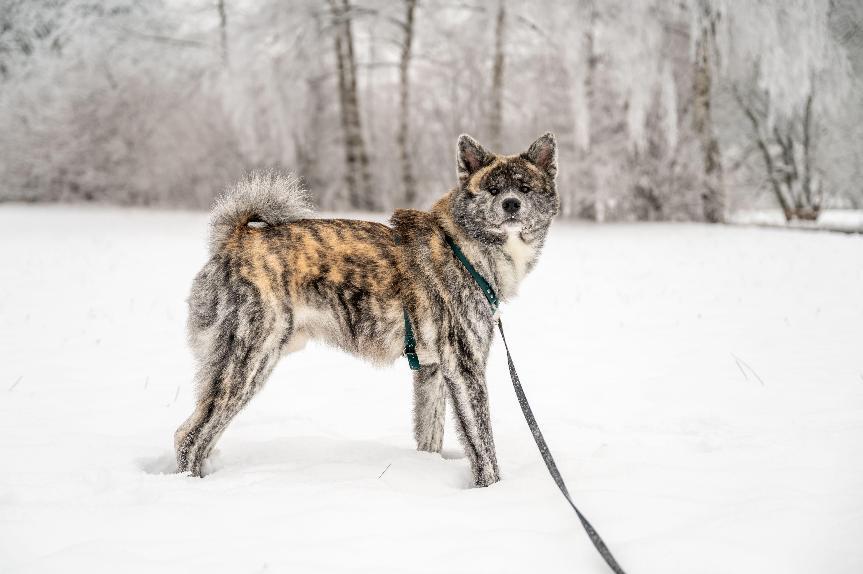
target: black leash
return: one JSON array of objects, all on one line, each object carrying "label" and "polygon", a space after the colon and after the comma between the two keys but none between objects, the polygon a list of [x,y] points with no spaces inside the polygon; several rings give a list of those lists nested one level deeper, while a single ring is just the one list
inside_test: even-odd
[{"label": "black leash", "polygon": [[617,574],[625,574],[623,569],[619,565],[599,534],[587,519],[576,506],[571,497],[531,409],[517,373],[507,344],[501,320],[498,318],[498,326],[506,351],[510,375],[522,411],[542,457],[550,474],[563,495],[575,512],[594,546],[611,569]]},{"label": "black leash", "polygon": [[[576,514],[594,546],[615,574],[625,574],[598,533],[576,506],[571,497],[531,409],[517,374],[505,337],[501,320],[498,318],[498,326],[506,351],[510,375],[522,411],[546,466],[556,484]],[[499,301],[494,290],[485,278],[477,271],[451,237],[445,235],[445,240],[455,256],[480,288],[491,307],[493,314],[498,309]],[[416,341],[406,308],[404,312],[405,332],[405,346],[404,353],[412,370],[418,370],[420,366],[415,347]]]}]

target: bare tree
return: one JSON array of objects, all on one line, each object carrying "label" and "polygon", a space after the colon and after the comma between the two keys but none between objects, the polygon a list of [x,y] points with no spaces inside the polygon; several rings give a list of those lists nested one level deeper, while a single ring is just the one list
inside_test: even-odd
[{"label": "bare tree", "polygon": [[372,210],[378,209],[379,205],[373,189],[369,158],[363,136],[357,85],[357,66],[354,50],[354,42],[352,28],[352,14],[349,0],[329,0],[334,26],[334,44],[336,59],[338,86],[346,160],[346,182],[350,206],[355,209]]},{"label": "bare tree", "polygon": [[719,143],[714,126],[712,114],[712,91],[715,53],[715,29],[717,15],[712,11],[708,1],[701,1],[695,8],[698,12],[695,19],[697,23],[695,46],[695,57],[693,75],[693,127],[699,139],[703,161],[703,181],[702,199],[703,215],[706,221],[713,223],[724,223],[726,216],[726,204],[722,161]]},{"label": "bare tree", "polygon": [[506,5],[505,0],[499,0],[495,21],[495,28],[494,37],[495,41],[492,71],[492,80],[490,104],[488,115],[488,126],[490,143],[493,149],[500,150],[502,145],[503,109],[504,75],[505,62],[504,43],[504,37],[506,30]]},{"label": "bare tree", "polygon": [[748,97],[743,95],[740,89],[734,88],[735,97],[750,122],[755,140],[764,162],[768,181],[787,221],[798,220],[816,220],[820,213],[823,201],[823,192],[820,175],[813,166],[813,93],[808,94],[802,111],[781,121],[770,118],[769,99],[764,93],[754,89]]},{"label": "bare tree", "polygon": [[321,159],[325,156],[323,142],[327,128],[324,121],[328,104],[326,84],[330,76],[326,71],[328,67],[321,43],[324,38],[323,31],[325,27],[326,15],[315,10],[311,13],[314,31],[310,45],[300,44],[298,58],[309,63],[303,78],[306,90],[300,121],[296,122],[293,135],[295,153],[296,169],[310,189],[323,190],[329,182],[322,170]]},{"label": "bare tree", "polygon": [[410,159],[409,133],[410,119],[410,80],[409,76],[414,35],[416,0],[405,0],[405,18],[403,24],[404,38],[402,43],[399,64],[399,120],[397,138],[400,154],[402,183],[404,201],[407,206],[413,206],[416,201],[416,184]]},{"label": "bare tree", "polygon": [[581,162],[584,172],[581,188],[583,197],[579,202],[579,216],[601,222],[605,220],[608,200],[606,196],[608,183],[605,176],[608,158],[604,157],[607,148],[613,141],[621,144],[621,149],[625,151],[625,144],[621,137],[625,130],[623,115],[620,110],[614,94],[608,93],[611,83],[608,72],[609,60],[600,50],[596,37],[601,24],[601,14],[596,2],[586,2],[587,20],[582,40],[584,64],[584,95],[587,114],[586,118],[588,139]]}]

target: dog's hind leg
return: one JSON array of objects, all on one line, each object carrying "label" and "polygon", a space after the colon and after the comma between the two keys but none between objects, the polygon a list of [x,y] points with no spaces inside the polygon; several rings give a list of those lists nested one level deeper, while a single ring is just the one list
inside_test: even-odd
[{"label": "dog's hind leg", "polygon": [[293,326],[289,310],[269,308],[261,299],[251,285],[236,285],[223,300],[216,320],[205,326],[208,336],[197,332],[193,307],[190,329],[198,347],[199,368],[198,373],[198,397],[195,411],[175,433],[175,446],[179,472],[189,472],[194,476],[200,476],[202,464],[226,427],[262,386],[277,362],[281,350],[290,337]]},{"label": "dog's hind leg", "polygon": [[231,340],[229,348],[224,350],[228,356],[221,360],[217,357],[217,364],[202,365],[199,371],[200,390],[195,411],[175,433],[175,445],[179,472],[189,472],[194,476],[200,476],[202,464],[229,423],[263,385],[278,360],[279,344],[268,340],[264,333],[258,332],[244,338],[229,335],[225,338]]},{"label": "dog's hind leg", "polygon": [[418,371],[414,371],[414,432],[418,450],[438,453],[441,451],[444,432],[445,414],[446,390],[439,364],[423,364]]}]

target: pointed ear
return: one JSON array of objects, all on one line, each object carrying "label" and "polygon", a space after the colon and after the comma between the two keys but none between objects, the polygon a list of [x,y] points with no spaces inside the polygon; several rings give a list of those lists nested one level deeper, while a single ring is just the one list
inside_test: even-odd
[{"label": "pointed ear", "polygon": [[523,157],[547,173],[550,177],[555,178],[557,171],[557,149],[555,135],[551,132],[547,132],[536,140],[522,156]]},{"label": "pointed ear", "polygon": [[457,150],[457,170],[460,183],[464,183],[469,177],[479,169],[488,163],[491,156],[479,143],[470,136],[466,134],[462,134],[458,139]]}]

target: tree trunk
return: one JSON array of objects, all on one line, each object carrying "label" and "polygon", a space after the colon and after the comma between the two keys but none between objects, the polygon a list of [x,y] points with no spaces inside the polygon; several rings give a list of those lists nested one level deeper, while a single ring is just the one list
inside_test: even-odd
[{"label": "tree trunk", "polygon": [[501,153],[503,114],[503,93],[505,60],[504,49],[504,38],[506,19],[506,9],[505,0],[499,0],[495,24],[495,47],[492,71],[492,82],[488,125],[491,148],[497,152]]},{"label": "tree trunk", "polygon": [[358,204],[358,191],[356,173],[354,166],[354,159],[349,145],[350,123],[348,106],[347,102],[348,84],[346,68],[343,31],[339,21],[342,17],[340,7],[336,4],[335,0],[331,0],[331,4],[335,26],[334,37],[334,46],[336,59],[338,91],[341,123],[343,132],[345,157],[345,181],[348,205],[355,208]]},{"label": "tree trunk", "polygon": [[227,34],[227,18],[226,13],[225,0],[218,0],[217,4],[217,8],[219,16],[220,40],[221,60],[223,67],[228,67],[229,62],[228,57]]},{"label": "tree trunk", "polygon": [[586,59],[585,84],[585,94],[588,117],[588,143],[586,151],[586,174],[583,189],[590,198],[586,201],[581,202],[580,216],[600,222],[604,221],[604,200],[598,180],[597,168],[593,159],[594,149],[599,138],[598,129],[599,123],[603,116],[602,103],[598,100],[596,91],[598,70],[600,61],[596,48],[594,35],[596,30],[599,17],[598,11],[595,5],[591,4],[590,11],[590,21],[585,33],[584,40]]},{"label": "tree trunk", "polygon": [[321,166],[327,162],[323,160],[324,121],[329,104],[327,82],[330,75],[326,69],[327,63],[327,55],[323,48],[323,30],[329,26],[328,18],[320,12],[313,12],[312,17],[316,34],[314,41],[300,46],[297,55],[297,60],[310,62],[305,71],[306,97],[300,113],[300,118],[294,125],[294,148],[296,153],[295,164],[305,183],[311,190],[321,190],[325,187],[329,173],[324,173],[326,168]]},{"label": "tree trunk", "polygon": [[346,169],[346,181],[349,203],[351,208],[373,211],[380,207],[374,195],[368,155],[362,131],[356,74],[357,70],[356,61],[354,53],[349,0],[330,0],[335,27],[334,36],[341,117],[345,143]]},{"label": "tree trunk", "polygon": [[405,0],[404,38],[399,66],[400,84],[400,99],[399,120],[397,138],[400,154],[402,177],[403,194],[405,205],[410,208],[416,201],[416,185],[410,160],[409,139],[410,83],[409,72],[412,54],[412,48],[414,32],[414,16],[416,5],[416,0]]},{"label": "tree trunk", "polygon": [[314,76],[306,78],[306,88],[310,105],[306,108],[302,128],[293,134],[296,153],[296,163],[298,172],[310,189],[320,189],[324,186],[327,179],[321,168],[323,120],[327,101],[323,84],[324,80],[321,76]]},{"label": "tree trunk", "polygon": [[726,205],[722,163],[719,143],[714,128],[711,109],[712,105],[711,98],[712,68],[711,64],[712,34],[708,15],[702,23],[696,45],[694,78],[693,113],[694,129],[699,139],[702,152],[703,164],[704,188],[702,192],[703,212],[705,220],[711,223],[724,223],[726,219]]}]

